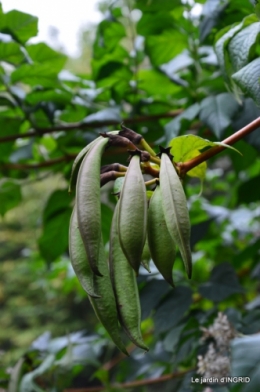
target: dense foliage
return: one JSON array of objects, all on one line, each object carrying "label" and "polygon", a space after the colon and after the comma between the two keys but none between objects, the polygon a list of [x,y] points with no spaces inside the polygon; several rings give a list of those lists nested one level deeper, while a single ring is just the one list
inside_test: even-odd
[{"label": "dense foliage", "polygon": [[[158,153],[158,144],[165,145],[177,136],[189,134],[200,136],[214,142],[223,140],[260,116],[260,65],[259,20],[252,1],[246,0],[168,1],[118,0],[104,3],[104,18],[97,27],[91,59],[91,74],[76,75],[65,69],[66,56],[52,49],[44,43],[33,44],[28,40],[37,34],[37,18],[15,10],[5,14],[0,9],[0,176],[0,212],[3,219],[28,201],[28,194],[35,191],[42,214],[41,219],[37,210],[26,209],[41,222],[35,248],[34,232],[23,253],[23,262],[18,265],[14,262],[2,269],[1,285],[6,295],[14,295],[18,289],[10,277],[13,269],[19,271],[15,277],[21,289],[18,300],[13,303],[14,323],[20,323],[22,330],[31,327],[39,317],[38,337],[29,348],[25,347],[0,370],[0,386],[9,391],[60,391],[64,388],[100,386],[100,390],[124,390],[128,388],[146,391],[161,387],[166,391],[203,391],[208,383],[192,382],[195,378],[232,376],[251,377],[250,383],[209,383],[210,388],[219,391],[257,391],[260,380],[259,366],[260,362],[259,338],[260,306],[259,296],[260,198],[260,132],[258,128],[234,145],[244,157],[229,149],[208,161],[188,172],[184,182],[192,226],[191,241],[193,256],[193,277],[187,280],[180,258],[176,260],[173,276],[177,288],[172,289],[161,277],[153,265],[151,274],[141,269],[138,279],[142,310],[142,333],[151,350],[146,355],[129,344],[130,358],[120,355],[102,327],[96,323],[94,315],[72,271],[68,254],[68,226],[74,200],[68,193],[68,184],[73,160],[79,151],[102,132],[119,128],[121,122],[143,135]],[[115,199],[111,194],[113,185],[109,184],[101,189],[103,241],[108,241]],[[176,148],[176,161],[184,162],[198,155],[205,146],[192,143]],[[125,162],[126,156],[117,148],[106,151],[102,163]],[[42,189],[32,187],[35,180],[53,179],[47,200],[41,200]],[[28,295],[33,305],[28,306],[22,291],[28,280],[28,274],[34,279]],[[56,326],[53,339],[45,326],[51,317]],[[5,353],[10,349],[1,332],[0,347]],[[51,311],[43,307],[43,301],[49,301]],[[0,291],[0,306],[6,307]],[[17,243],[16,252],[22,252]]]}]

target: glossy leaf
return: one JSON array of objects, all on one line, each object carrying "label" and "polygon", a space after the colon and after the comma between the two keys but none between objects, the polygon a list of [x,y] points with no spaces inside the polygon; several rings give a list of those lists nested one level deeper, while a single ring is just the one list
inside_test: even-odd
[{"label": "glossy leaf", "polygon": [[234,340],[231,345],[232,358],[231,369],[231,375],[234,377],[245,377],[247,381],[243,383],[240,383],[233,388],[232,387],[232,391],[241,392],[250,392],[258,389],[259,384],[260,380],[260,371],[259,369],[260,357],[258,348],[260,343],[260,338],[258,334],[253,336],[249,336],[239,337]]},{"label": "glossy leaf", "polygon": [[200,285],[199,290],[200,294],[204,297],[210,299],[211,301],[218,302],[222,301],[231,295],[235,293],[241,293],[245,290],[240,286],[237,277],[233,268],[229,263],[225,262],[213,268],[210,279],[207,283]]},{"label": "glossy leaf", "polygon": [[259,78],[260,72],[260,59],[258,58],[257,58],[234,74],[233,74],[232,78],[239,86],[245,94],[251,97],[255,101],[258,106],[260,105]]},{"label": "glossy leaf", "polygon": [[15,40],[23,44],[28,41],[28,39],[37,35],[38,29],[38,18],[29,14],[21,12],[16,10],[13,10],[0,17],[2,18],[0,25],[0,31],[4,33],[10,34]]},{"label": "glossy leaf", "polygon": [[181,319],[189,308],[192,299],[191,296],[191,290],[187,287],[183,286],[179,286],[172,292],[170,296],[168,296],[166,300],[159,305],[157,309],[154,317],[155,321],[155,329],[156,333],[160,333],[168,331],[173,327],[176,326]]},{"label": "glossy leaf", "polygon": [[16,65],[20,64],[25,58],[25,57],[21,50],[20,45],[15,42],[0,42],[0,60],[3,61]]},{"label": "glossy leaf", "polygon": [[239,109],[239,105],[232,95],[228,93],[223,93],[216,96],[210,96],[204,99],[201,103],[200,120],[206,125],[210,127],[210,128],[218,139],[222,138],[225,130],[231,123],[232,119]]},{"label": "glossy leaf", "polygon": [[160,65],[169,61],[175,56],[180,53],[184,50],[187,45],[186,38],[180,33],[176,30],[166,30],[159,35],[148,36],[146,39],[146,51],[153,65],[156,66]]},{"label": "glossy leaf", "polygon": [[236,34],[231,40],[228,46],[228,50],[230,57],[231,62],[234,72],[238,71],[245,66],[246,66],[249,61],[250,57],[252,58],[252,54],[253,56],[255,51],[255,46],[259,40],[260,32],[260,22],[256,22],[248,26]]}]

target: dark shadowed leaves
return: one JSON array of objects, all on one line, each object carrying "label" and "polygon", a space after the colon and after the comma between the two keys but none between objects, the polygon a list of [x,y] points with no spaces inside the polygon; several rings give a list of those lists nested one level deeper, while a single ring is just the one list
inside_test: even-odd
[{"label": "dark shadowed leaves", "polygon": [[233,377],[250,377],[250,382],[244,383],[235,384],[231,390],[233,392],[253,392],[259,390],[260,380],[260,352],[259,348],[260,344],[260,335],[259,334],[252,336],[246,336],[234,339],[231,345],[231,373]]},{"label": "dark shadowed leaves", "polygon": [[68,247],[68,230],[71,213],[71,208],[67,208],[58,211],[54,218],[46,221],[43,228],[43,233],[39,239],[39,247],[41,254],[46,261],[50,262],[54,261],[66,251]]},{"label": "dark shadowed leaves", "polygon": [[239,104],[231,94],[227,93],[223,93],[216,96],[210,96],[204,99],[201,103],[201,107],[200,118],[202,122],[210,128],[218,139],[222,138],[223,134],[225,130],[231,123],[232,119],[236,113],[239,109]]},{"label": "dark shadowed leaves", "polygon": [[199,291],[202,296],[206,298],[215,302],[219,302],[227,298],[231,295],[235,293],[241,293],[245,290],[239,285],[238,279],[232,266],[229,263],[225,262],[213,268],[209,281],[199,286]]},{"label": "dark shadowed leaves", "polygon": [[140,291],[140,297],[142,312],[142,319],[146,319],[150,314],[152,310],[156,307],[160,300],[165,294],[171,290],[170,286],[165,281],[161,280],[154,279],[146,283],[145,287]]},{"label": "dark shadowed leaves", "polygon": [[238,191],[238,202],[241,203],[247,203],[256,202],[260,200],[260,175],[259,175],[250,179],[239,186]]},{"label": "dark shadowed leaves", "polygon": [[174,326],[176,326],[190,306],[192,301],[192,292],[190,288],[185,286],[179,286],[171,292],[163,302],[158,306],[154,316],[156,333],[160,333],[165,332],[169,330]]}]

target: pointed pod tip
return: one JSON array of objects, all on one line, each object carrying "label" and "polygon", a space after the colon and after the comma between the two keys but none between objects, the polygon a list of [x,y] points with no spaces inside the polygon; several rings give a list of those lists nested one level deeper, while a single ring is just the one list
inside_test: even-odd
[{"label": "pointed pod tip", "polygon": [[120,347],[120,351],[126,355],[126,356],[130,357],[130,354],[128,352],[125,347],[121,348]]},{"label": "pointed pod tip", "polygon": [[173,156],[170,152],[171,148],[172,147],[163,148],[165,147],[159,146],[160,152],[155,156],[159,156],[157,157],[161,158],[163,153],[167,155],[168,155],[169,158],[172,162]]},{"label": "pointed pod tip", "polygon": [[97,299],[101,298],[101,296],[93,292],[87,292],[88,295],[92,298]]},{"label": "pointed pod tip", "polygon": [[95,275],[99,277],[103,277],[103,276],[97,268],[93,268],[91,267],[92,270]]},{"label": "pointed pod tip", "polygon": [[137,147],[135,150],[128,150],[128,152],[131,158],[135,156],[137,156],[141,157],[141,149],[140,151]]}]

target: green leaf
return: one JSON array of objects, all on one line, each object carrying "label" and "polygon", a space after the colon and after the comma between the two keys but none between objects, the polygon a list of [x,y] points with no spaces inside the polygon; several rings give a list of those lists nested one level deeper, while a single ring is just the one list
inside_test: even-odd
[{"label": "green leaf", "polygon": [[49,198],[43,212],[43,223],[46,224],[46,223],[65,209],[71,205],[72,199],[67,190],[67,189],[63,190],[57,190],[52,193]]},{"label": "green leaf", "polygon": [[170,286],[165,282],[167,281],[154,279],[152,280],[147,282],[145,286],[141,290],[140,295],[140,299],[142,311],[142,319],[145,319],[150,316],[151,311],[157,306],[160,301],[160,300],[165,294],[169,292],[170,288],[169,289]]},{"label": "green leaf", "polygon": [[[23,113],[19,108],[14,108],[12,109],[0,111],[0,129],[1,137],[8,136],[10,135],[19,133],[19,130],[22,123],[24,114]],[[8,157],[12,150],[14,143],[14,141],[12,141],[8,143],[0,143],[0,157],[1,161],[8,161]]]},{"label": "green leaf", "polygon": [[219,23],[219,20],[224,11],[227,6],[227,3],[222,3],[219,1],[207,1],[204,5],[202,14],[203,18],[201,23],[200,24],[199,28],[200,32],[200,42],[203,42],[205,39],[209,34],[213,28],[214,27]]},{"label": "green leaf", "polygon": [[67,250],[68,246],[68,232],[70,217],[72,212],[71,208],[66,208],[58,211],[52,218],[53,219],[48,219],[44,225],[43,233],[39,239],[39,248],[42,255],[47,262],[51,262],[55,260],[60,256]]},{"label": "green leaf", "polygon": [[93,54],[95,59],[101,59],[105,54],[110,52],[114,50],[119,43],[122,38],[126,35],[125,29],[123,25],[116,21],[104,20],[98,25],[98,29],[96,35],[96,39],[93,48],[94,52]]},{"label": "green leaf", "polygon": [[38,18],[26,13],[21,12],[16,10],[12,10],[6,14],[1,16],[2,19],[0,23],[0,32],[10,34],[13,38],[15,40],[24,45],[28,39],[37,35],[38,31]]},{"label": "green leaf", "polygon": [[10,180],[5,180],[1,182],[0,189],[0,213],[3,217],[4,216],[6,212],[17,206],[22,200],[22,198],[21,189],[19,185],[14,182]]},{"label": "green leaf", "polygon": [[248,167],[253,163],[254,163],[256,158],[257,158],[257,151],[248,143],[243,140],[241,140],[236,143],[236,145],[238,148],[238,150],[243,151],[243,159],[242,159],[236,155],[238,154],[232,154],[230,157],[232,161],[235,170],[237,174],[241,171],[245,170]]},{"label": "green leaf", "polygon": [[171,60],[177,55],[181,53],[187,46],[187,37],[179,31],[175,30],[165,30],[159,35],[147,36],[145,43],[146,53],[147,53],[153,65],[156,66],[166,63]]},{"label": "green leaf", "polygon": [[169,80],[169,78],[160,72],[154,69],[150,70],[143,69],[138,72],[138,87],[143,90],[147,92],[149,95],[160,96],[174,95],[181,90],[181,87],[175,84]]},{"label": "green leaf", "polygon": [[[114,63],[121,64],[119,65],[123,66],[124,60],[128,58],[128,52],[123,48],[119,45],[115,47],[113,51],[108,53],[104,53],[101,58],[95,59],[97,58],[93,58],[91,61],[93,78],[94,80],[98,80],[106,77],[112,74],[118,67],[116,68]],[[112,62],[113,68],[113,72],[109,70],[105,69],[107,68],[107,64],[111,64]]]},{"label": "green leaf", "polygon": [[260,103],[260,58],[257,58],[250,63],[246,66],[241,69],[232,76],[233,80],[237,83],[244,93],[252,98],[259,107]]},{"label": "green leaf", "polygon": [[240,383],[233,388],[232,387],[232,391],[249,392],[257,391],[259,387],[260,383],[260,352],[259,348],[260,342],[260,335],[257,334],[252,336],[247,336],[236,338],[231,342],[231,375],[234,377],[247,377],[247,382]]},{"label": "green leaf", "polygon": [[[200,151],[206,147],[214,146],[214,143],[195,135],[186,135],[180,136],[175,138],[170,141],[169,145],[172,149],[170,151],[174,158],[172,159],[176,162],[185,162],[199,155],[200,155]],[[204,179],[207,167],[206,162],[203,162],[187,173],[189,175],[193,177],[197,177],[202,180]]]},{"label": "green leaf", "polygon": [[166,0],[159,0],[161,1],[155,0],[144,1],[142,0],[136,0],[136,7],[142,11],[147,12],[157,12],[162,10],[169,11],[173,10],[178,7],[176,6],[182,5],[182,1],[180,0],[174,0],[170,1]]},{"label": "green leaf", "polygon": [[224,300],[234,293],[240,293],[244,292],[243,288],[239,285],[238,279],[234,270],[232,266],[228,262],[224,262],[219,265],[213,268],[209,281],[199,286],[199,291],[202,296],[206,298],[215,302],[219,302]]},{"label": "green leaf", "polygon": [[12,83],[22,82],[32,86],[41,86],[49,88],[52,88],[59,85],[57,75],[60,69],[60,64],[56,69],[56,64],[54,61],[53,63],[49,62],[45,62],[41,64],[24,64],[12,72],[11,77]]},{"label": "green leaf", "polygon": [[258,0],[255,0],[255,12],[259,19],[260,19],[260,5]]},{"label": "green leaf", "polygon": [[22,51],[19,44],[15,42],[0,42],[0,61],[5,61],[12,64],[17,65],[21,63],[25,58],[25,57]]},{"label": "green leaf", "polygon": [[[232,125],[235,131],[239,130],[247,125],[258,117],[260,116],[260,109],[259,109],[251,98],[246,98],[243,102],[242,106]],[[254,132],[251,133],[245,137],[245,141],[250,144],[254,147],[260,150],[260,128],[256,128]],[[243,155],[246,156],[246,153]],[[243,151],[242,148],[241,151]]]},{"label": "green leaf", "polygon": [[236,34],[231,40],[228,46],[228,49],[233,70],[235,72],[246,66],[250,58],[252,59],[255,53],[255,46],[257,42],[260,35],[260,22],[258,22],[250,25],[245,28]]},{"label": "green leaf", "polygon": [[258,175],[248,180],[238,187],[238,202],[241,203],[245,203],[258,202],[260,199],[260,175]]},{"label": "green leaf", "polygon": [[75,122],[81,121],[86,117],[87,111],[86,107],[79,105],[68,105],[65,110],[62,111],[59,117],[60,122],[61,121],[70,123],[70,122],[74,123]]},{"label": "green leaf", "polygon": [[222,137],[226,128],[231,124],[232,119],[236,113],[239,109],[239,104],[230,93],[223,93],[216,96],[210,96],[204,99],[201,103],[200,120],[212,130],[218,139]]},{"label": "green leaf", "polygon": [[72,99],[73,95],[71,93],[64,90],[58,89],[53,89],[55,90],[49,89],[51,90],[41,91],[34,91],[26,95],[26,102],[32,105],[35,105],[41,102],[53,102],[64,105],[70,103]]},{"label": "green leaf", "polygon": [[137,25],[137,30],[138,34],[144,36],[161,34],[163,30],[167,29],[172,28],[172,27],[174,23],[174,19],[170,13],[164,10],[158,10],[160,11],[156,13],[156,24],[155,21],[155,15],[152,13],[143,13],[142,17],[139,21]]},{"label": "green leaf", "polygon": [[231,27],[224,35],[221,30],[216,37],[220,37],[217,41],[215,45],[215,49],[219,64],[222,72],[225,76],[229,76],[233,73],[232,69],[232,65],[230,61],[230,57],[229,57],[227,52],[228,46],[231,40],[239,31],[253,23],[258,22],[256,15],[249,15],[240,23],[235,26]]},{"label": "green leaf", "polygon": [[184,315],[189,308],[192,302],[192,292],[190,288],[185,286],[177,286],[171,293],[159,306],[154,316],[155,324],[155,329],[156,333],[160,333],[168,331],[173,327],[177,325]]},{"label": "green leaf", "polygon": [[131,91],[130,84],[130,82],[132,78],[132,73],[128,67],[122,66],[116,70],[109,76],[101,80],[98,80],[97,85],[97,87],[99,87],[103,88],[103,90],[107,89],[111,95],[113,99],[117,102],[122,102],[122,98],[123,100],[125,96],[127,96],[129,91]]},{"label": "green leaf", "polygon": [[44,43],[39,43],[35,44],[27,45],[26,48],[27,50],[29,55],[34,62],[41,63],[47,62],[49,63],[53,63],[56,70],[59,71],[63,68],[67,59],[66,55],[63,54],[54,50]]},{"label": "green leaf", "polygon": [[234,147],[227,144],[223,142],[214,142],[214,145],[218,146],[222,146],[226,148],[230,149],[236,152],[240,155],[243,156],[243,155],[239,150]]},{"label": "green leaf", "polygon": [[198,114],[200,110],[200,106],[197,102],[186,109],[179,115],[165,125],[165,129],[167,138],[167,140],[172,139],[172,138],[177,136],[182,128],[182,124],[188,125],[186,124],[190,122],[198,115]]}]

